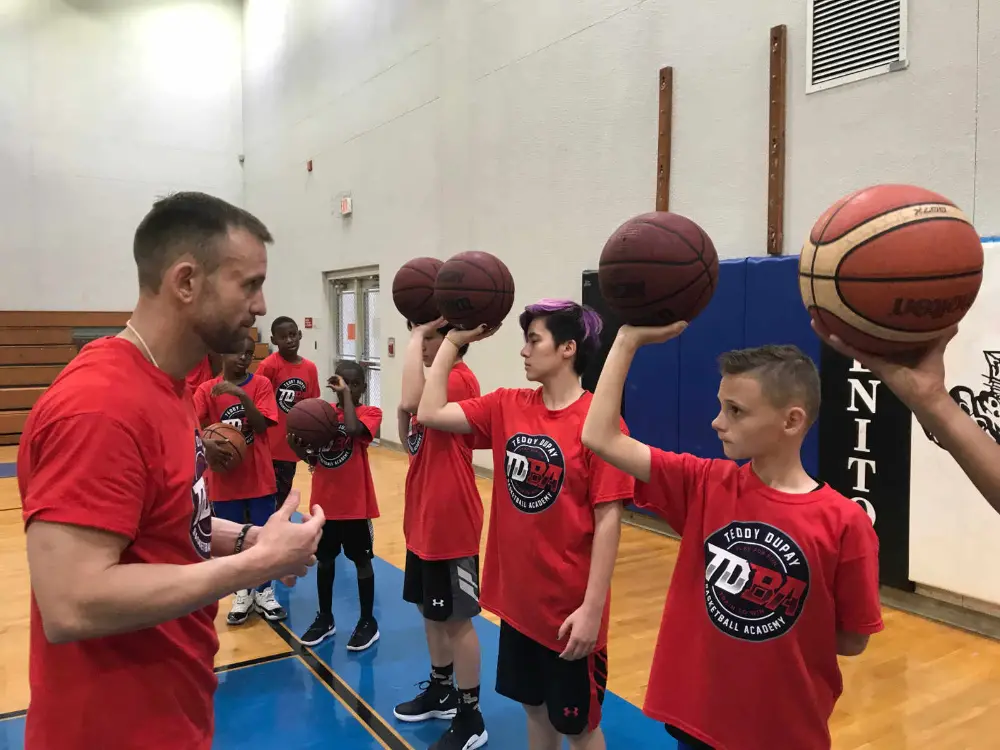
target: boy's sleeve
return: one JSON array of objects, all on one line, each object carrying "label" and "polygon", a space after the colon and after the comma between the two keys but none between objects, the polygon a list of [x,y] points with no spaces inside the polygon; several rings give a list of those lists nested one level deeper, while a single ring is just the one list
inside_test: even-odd
[{"label": "boy's sleeve", "polygon": [[257,369],[254,374],[258,377],[265,379],[271,384],[272,389],[277,388],[278,384],[275,382],[276,368],[274,364],[274,361],[270,355],[259,364]]},{"label": "boy's sleeve", "polygon": [[472,429],[473,440],[472,444],[474,448],[488,448],[492,446],[492,430],[494,421],[506,389],[499,389],[484,396],[465,399],[458,402],[463,411],[468,422]]},{"label": "boy's sleeve", "polygon": [[856,512],[849,513],[849,521],[841,542],[840,555],[834,581],[834,593],[838,631],[868,635],[876,633],[883,629],[879,591],[879,541],[868,515],[855,505]]},{"label": "boy's sleeve", "polygon": [[271,383],[267,378],[262,377],[254,379],[258,381],[254,390],[254,404],[264,417],[273,423],[278,423],[278,409],[274,389]]},{"label": "boy's sleeve", "polygon": [[210,398],[211,381],[200,385],[194,393],[193,399],[195,411],[198,420],[199,426],[206,426],[210,421],[210,412],[209,408]]},{"label": "boy's sleeve", "polygon": [[[592,507],[607,502],[631,500],[635,494],[635,480],[632,476],[608,463],[588,450],[591,475],[589,490],[589,499]],[[626,424],[621,420],[621,430],[625,435],[629,434]]]},{"label": "boy's sleeve", "polygon": [[638,508],[652,511],[667,521],[673,530],[682,535],[687,518],[690,505],[704,486],[712,461],[684,453],[680,454],[667,452],[650,445],[650,479],[648,483],[635,481],[635,504]]},{"label": "boy's sleeve", "polygon": [[366,427],[367,434],[361,439],[367,444],[372,442],[380,427],[382,419],[382,411],[380,408],[367,406],[356,407],[356,415],[359,421]]}]

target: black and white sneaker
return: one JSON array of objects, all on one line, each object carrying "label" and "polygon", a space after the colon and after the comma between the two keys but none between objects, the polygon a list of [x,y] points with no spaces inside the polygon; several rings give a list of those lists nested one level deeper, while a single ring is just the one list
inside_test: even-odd
[{"label": "black and white sneaker", "polygon": [[262,591],[254,592],[254,609],[269,621],[279,621],[287,618],[287,612],[275,599],[273,588],[269,586]]},{"label": "black and white sneaker", "polygon": [[326,614],[318,613],[313,623],[299,639],[302,644],[308,646],[312,646],[317,645],[328,637],[335,635],[336,631],[335,621],[332,614]]},{"label": "black and white sneaker", "polygon": [[230,611],[227,617],[227,623],[232,626],[241,625],[246,622],[253,608],[254,598],[250,591],[245,589],[237,591]]},{"label": "black and white sneaker", "polygon": [[488,740],[488,736],[482,715],[479,710],[459,712],[452,722],[451,726],[438,741],[431,745],[429,750],[476,750],[484,746]]},{"label": "black and white sneaker", "polygon": [[401,721],[410,722],[420,722],[432,719],[451,719],[456,716],[459,702],[459,693],[452,685],[429,681],[425,681],[418,684],[422,692],[412,700],[397,705],[394,710],[394,716]]},{"label": "black and white sneaker", "polygon": [[376,619],[360,619],[347,645],[347,649],[351,651],[362,651],[368,649],[381,637]]}]

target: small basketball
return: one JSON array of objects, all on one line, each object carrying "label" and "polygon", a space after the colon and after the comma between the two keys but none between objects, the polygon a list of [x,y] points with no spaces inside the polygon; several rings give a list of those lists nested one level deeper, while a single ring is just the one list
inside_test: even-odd
[{"label": "small basketball", "polygon": [[417,325],[427,323],[441,316],[434,298],[434,287],[438,272],[443,263],[439,259],[428,257],[418,257],[407,262],[398,270],[393,280],[392,289],[393,302],[400,313],[405,319]]},{"label": "small basketball", "polygon": [[977,297],[983,278],[984,251],[979,235],[965,214],[951,201],[929,190],[910,185],[879,185],[854,192],[833,204],[812,227],[799,259],[799,281],[802,298],[813,319],[823,328],[859,350],[877,354],[889,354],[921,349],[963,318]]},{"label": "small basketball", "polygon": [[239,466],[244,459],[248,448],[245,437],[240,430],[229,424],[220,422],[207,426],[202,432],[203,439],[208,438],[222,442],[223,449],[233,458],[226,468],[212,466],[213,471],[219,472],[226,471],[231,471]]},{"label": "small basketball", "polygon": [[297,438],[308,447],[318,450],[328,445],[336,437],[339,423],[337,412],[331,404],[322,398],[310,398],[297,402],[289,412],[286,419],[286,426],[287,432]]},{"label": "small basketball", "polygon": [[598,276],[600,291],[607,304],[624,323],[640,326],[661,326],[683,320],[689,322],[702,312],[713,296],[718,277],[718,256],[712,241],[699,225],[684,216],[668,212],[652,212],[633,217],[616,229],[605,245],[599,260]]},{"label": "small basketball", "polygon": [[472,329],[484,324],[491,328],[500,324],[506,317],[513,305],[515,287],[513,279],[506,265],[495,256],[486,252],[470,251],[455,255],[442,265],[436,277],[434,296],[438,308],[445,319],[454,326],[466,329]]}]

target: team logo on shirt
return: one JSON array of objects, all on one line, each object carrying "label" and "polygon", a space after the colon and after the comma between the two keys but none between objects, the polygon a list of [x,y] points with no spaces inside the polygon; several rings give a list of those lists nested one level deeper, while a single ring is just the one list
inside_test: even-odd
[{"label": "team logo on shirt", "polygon": [[423,425],[418,422],[414,416],[410,422],[409,428],[406,441],[406,446],[409,453],[414,456],[417,454],[423,441],[425,429]]},{"label": "team logo on shirt", "polygon": [[333,469],[341,467],[350,459],[353,452],[354,441],[347,433],[345,424],[341,422],[337,428],[337,437],[318,452],[319,463],[326,468]]},{"label": "team logo on shirt", "polygon": [[204,444],[199,433],[195,430],[195,472],[191,491],[192,495],[193,511],[190,530],[191,542],[200,557],[207,560],[211,554],[211,539],[212,535],[211,508],[208,498],[206,480],[204,475],[208,467],[207,456]]},{"label": "team logo on shirt", "polygon": [[710,535],[705,542],[705,590],[708,615],[713,624],[724,633],[745,641],[762,642],[782,636],[792,628],[802,612],[809,589],[809,565],[801,548],[789,535],[766,523],[736,521]]},{"label": "team logo on shirt", "polygon": [[533,435],[518,433],[508,439],[506,445],[505,472],[509,494],[515,506],[525,513],[539,513],[553,505],[564,483],[565,461],[563,452],[557,443],[547,435]]},{"label": "team logo on shirt", "polygon": [[307,387],[305,381],[300,378],[295,377],[284,381],[277,389],[276,394],[277,405],[282,412],[287,413],[294,407],[301,394],[305,393]]},{"label": "team logo on shirt", "polygon": [[245,407],[240,403],[231,406],[223,411],[220,421],[233,427],[241,431],[248,446],[253,444],[254,440],[254,434],[245,417]]}]

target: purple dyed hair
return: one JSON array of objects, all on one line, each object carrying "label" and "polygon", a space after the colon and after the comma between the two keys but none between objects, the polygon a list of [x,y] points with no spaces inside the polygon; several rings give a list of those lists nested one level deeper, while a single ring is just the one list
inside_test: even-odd
[{"label": "purple dyed hair", "polygon": [[597,312],[588,306],[578,304],[571,300],[546,298],[525,307],[518,320],[523,331],[526,335],[532,321],[536,318],[550,315],[554,313],[579,311],[580,322],[584,332],[584,341],[591,343],[595,346],[599,344],[599,337],[603,327],[603,320]]}]

